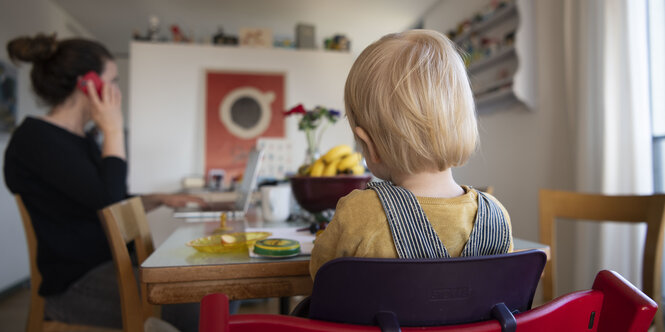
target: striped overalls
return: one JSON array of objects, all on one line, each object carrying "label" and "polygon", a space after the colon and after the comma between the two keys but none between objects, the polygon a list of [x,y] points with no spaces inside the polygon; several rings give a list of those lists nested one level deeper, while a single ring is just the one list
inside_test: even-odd
[{"label": "striped overalls", "polygon": [[[393,239],[399,258],[417,259],[422,258],[450,258],[449,254],[427,218],[422,208],[413,194],[406,189],[385,181],[369,183],[369,188],[376,192],[381,202],[387,217]],[[507,222],[500,207],[483,193],[478,191],[478,209],[473,227],[469,239],[461,253],[461,256],[474,256],[507,253],[510,245],[510,230]]]}]

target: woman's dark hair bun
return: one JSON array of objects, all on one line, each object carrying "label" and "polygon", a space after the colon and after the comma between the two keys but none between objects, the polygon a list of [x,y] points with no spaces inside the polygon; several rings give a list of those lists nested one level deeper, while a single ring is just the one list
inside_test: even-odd
[{"label": "woman's dark hair bun", "polygon": [[7,45],[7,50],[12,61],[16,62],[17,60],[33,63],[30,75],[34,92],[48,105],[53,107],[62,103],[76,91],[76,85],[80,77],[92,70],[101,76],[105,68],[105,61],[114,59],[112,55],[103,45],[96,41],[79,38],[71,38],[57,41],[55,33],[51,35],[39,34],[34,37],[21,37],[11,40]]},{"label": "woman's dark hair bun", "polygon": [[11,60],[15,62],[18,60],[26,62],[31,62],[33,63],[48,60],[55,52],[57,48],[56,34],[49,35],[39,34],[34,37],[19,37],[12,40],[7,44],[7,51]]}]

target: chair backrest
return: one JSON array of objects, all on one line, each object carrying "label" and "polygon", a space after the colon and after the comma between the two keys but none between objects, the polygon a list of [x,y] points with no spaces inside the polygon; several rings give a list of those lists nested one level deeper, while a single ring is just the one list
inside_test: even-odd
[{"label": "chair backrest", "polygon": [[32,220],[21,196],[17,194],[14,195],[24,228],[28,247],[30,263],[30,305],[26,328],[26,332],[58,331],[89,331],[108,332],[117,330],[91,326],[65,323],[51,320],[45,322],[44,317],[45,300],[39,293],[39,287],[42,281],[42,277],[37,264],[37,251],[38,243]]},{"label": "chair backrest", "polygon": [[[657,304],[619,275],[611,271],[601,271],[597,275],[592,289],[568,294],[537,308],[516,315],[516,329],[523,331],[556,332],[564,331],[571,332],[620,332],[641,332],[647,330],[657,310]],[[273,332],[340,331],[351,331],[362,332],[377,331],[378,327],[370,326],[343,324],[290,316],[268,314],[228,315],[228,298],[223,294],[209,294],[202,299],[200,311],[200,332],[269,331]],[[449,331],[497,332],[503,330],[497,321],[486,321],[472,324],[442,326],[405,328],[404,331],[438,332]]]},{"label": "chair backrest", "polygon": [[[643,255],[642,274],[642,288],[645,293],[660,304],[661,294],[661,278],[664,225],[665,219],[665,195],[637,196],[615,196],[595,194],[588,194],[564,191],[540,190],[539,204],[540,212],[539,224],[540,228],[540,235],[539,242],[551,246],[550,261],[546,266],[543,277],[543,289],[545,301],[551,300],[555,294],[556,258],[556,243],[555,222],[556,218],[567,218],[596,221],[613,221],[633,223],[646,223],[647,227],[646,238]],[[663,322],[662,315],[657,315],[656,322],[659,327],[659,331],[663,331]]]},{"label": "chair backrest", "polygon": [[[658,308],[658,303],[650,298],[617,273],[609,270],[605,270],[598,273],[591,289],[602,292],[604,296],[601,314],[604,318],[599,323],[599,331],[647,331],[649,328]],[[617,319],[622,316],[627,319]]]},{"label": "chair backrest", "polygon": [[148,303],[146,297],[141,295],[146,293],[145,285],[141,283],[141,293],[138,289],[131,258],[126,244],[133,240],[139,265],[153,252],[154,248],[146,216],[140,197],[135,197],[111,205],[99,211],[99,215],[110,245],[119,285],[123,326],[123,331],[143,331],[145,319],[156,314],[156,308]]},{"label": "chair backrest", "polygon": [[411,260],[346,257],[333,260],[325,264],[319,269],[315,278],[309,310],[309,318],[355,324],[376,325],[380,312],[392,312],[401,326],[425,326],[466,323],[491,319],[493,306],[504,302],[509,310],[522,312],[530,309],[535,291],[546,260],[546,254],[538,249],[521,252],[500,255],[437,259]]},{"label": "chair backrest", "polygon": [[42,277],[37,265],[37,240],[31,218],[26,208],[20,195],[15,195],[15,199],[20,213],[24,229],[28,247],[30,262],[30,271],[31,295],[27,331],[42,331],[44,312],[44,299],[39,295],[38,290],[42,280]]}]

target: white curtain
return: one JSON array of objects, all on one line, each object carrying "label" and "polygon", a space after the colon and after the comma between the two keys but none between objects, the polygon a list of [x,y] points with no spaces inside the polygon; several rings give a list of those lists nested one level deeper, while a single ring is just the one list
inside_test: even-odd
[{"label": "white curtain", "polygon": [[[564,26],[567,108],[570,127],[576,136],[576,190],[584,192],[599,192],[609,194],[649,194],[653,191],[648,71],[647,14],[645,0],[564,0]],[[586,223],[577,226],[576,238],[575,289],[588,288],[599,269],[614,269],[636,285],[640,286],[641,254],[645,228],[618,224],[601,225]]]}]

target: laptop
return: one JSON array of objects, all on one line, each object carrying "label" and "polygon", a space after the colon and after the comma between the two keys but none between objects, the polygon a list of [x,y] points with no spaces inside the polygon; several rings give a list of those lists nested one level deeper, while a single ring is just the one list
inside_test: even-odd
[{"label": "laptop", "polygon": [[234,217],[237,216],[244,216],[248,209],[252,193],[256,189],[257,181],[264,150],[260,149],[251,149],[241,184],[236,190],[237,197],[235,202],[212,202],[206,207],[183,207],[174,209],[173,217],[178,218],[219,218],[223,213],[227,213]]}]

